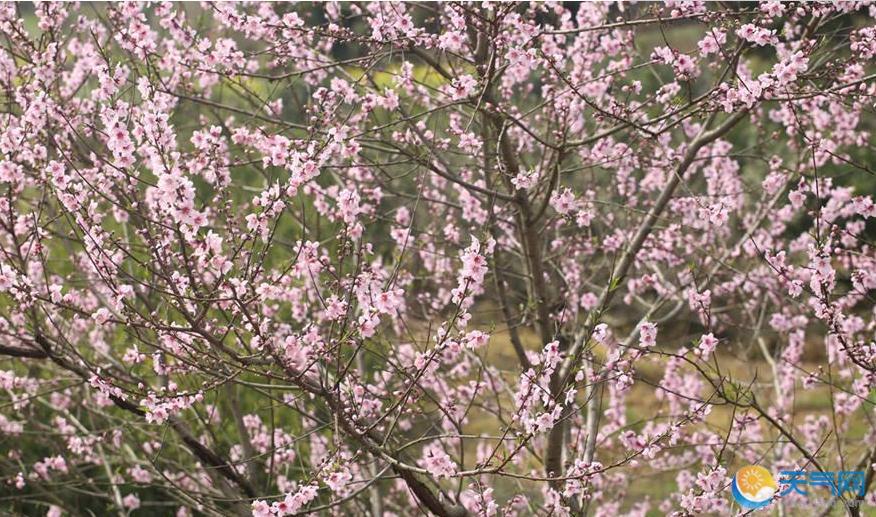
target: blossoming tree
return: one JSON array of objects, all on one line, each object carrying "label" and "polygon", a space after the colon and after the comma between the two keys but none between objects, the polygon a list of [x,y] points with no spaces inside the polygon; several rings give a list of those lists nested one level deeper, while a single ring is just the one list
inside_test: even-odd
[{"label": "blossoming tree", "polygon": [[[781,4],[436,3],[1,5],[0,71],[0,505],[13,513],[179,515],[618,515],[727,513],[738,510],[727,489],[734,467],[752,462],[778,470],[862,470],[870,487],[876,462],[873,222],[871,132],[874,122],[875,11],[864,2]],[[874,497],[842,492],[835,496],[855,514]],[[770,503],[789,510],[804,497],[791,493]]]}]

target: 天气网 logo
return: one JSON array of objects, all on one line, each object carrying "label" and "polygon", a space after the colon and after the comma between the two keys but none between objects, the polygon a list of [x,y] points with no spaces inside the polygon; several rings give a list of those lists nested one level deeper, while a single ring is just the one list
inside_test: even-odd
[{"label": "\u5929\u6c14\u7f51 logo", "polygon": [[[779,474],[779,481],[782,485],[782,489],[778,496],[783,497],[793,494],[808,496],[809,492],[803,487],[824,487],[830,489],[830,494],[835,497],[849,497],[848,505],[857,505],[866,493],[866,476],[864,471],[826,471],[808,472],[800,470],[790,471],[783,470]],[[779,486],[776,480],[766,468],[756,465],[748,465],[738,470],[732,481],[732,495],[740,506],[748,510],[762,508],[768,505],[779,490]]]},{"label": "\u5929\u6c14\u7f51 logo", "polygon": [[732,482],[732,492],[735,499],[743,508],[752,509],[760,508],[766,506],[770,501],[777,490],[778,486],[772,475],[766,468],[755,465],[750,465],[742,468],[735,475]]}]

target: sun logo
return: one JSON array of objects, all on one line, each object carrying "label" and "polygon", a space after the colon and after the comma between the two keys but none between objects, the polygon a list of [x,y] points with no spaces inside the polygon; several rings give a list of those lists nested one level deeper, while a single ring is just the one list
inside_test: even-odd
[{"label": "sun logo", "polygon": [[765,467],[754,465],[750,465],[742,468],[735,474],[732,484],[732,492],[735,499],[743,508],[752,509],[760,508],[766,506],[770,501],[778,488],[777,484],[770,472]]}]

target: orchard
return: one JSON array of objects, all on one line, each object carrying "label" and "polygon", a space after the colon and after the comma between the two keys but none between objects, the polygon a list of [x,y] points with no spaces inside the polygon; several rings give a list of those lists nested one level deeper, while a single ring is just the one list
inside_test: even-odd
[{"label": "orchard", "polygon": [[[866,2],[670,3],[359,2],[299,3],[3,3],[0,16],[0,512],[12,515],[224,516],[239,515],[447,516],[872,515],[876,504],[876,221],[876,153],[876,6]],[[737,470],[759,464],[776,477],[754,511],[736,497]],[[809,484],[794,490],[779,472],[798,472]],[[861,474],[843,486],[845,472]]]}]

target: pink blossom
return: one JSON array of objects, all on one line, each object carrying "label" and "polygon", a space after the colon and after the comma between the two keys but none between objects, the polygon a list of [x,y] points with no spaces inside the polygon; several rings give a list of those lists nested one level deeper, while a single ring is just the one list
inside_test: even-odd
[{"label": "pink blossom", "polygon": [[695,353],[703,360],[708,360],[711,355],[717,346],[719,340],[711,333],[702,335]]},{"label": "pink blossom", "polygon": [[515,177],[511,179],[511,183],[518,189],[523,190],[527,190],[535,186],[538,180],[538,174],[534,171],[525,171],[517,174]]},{"label": "pink blossom", "polygon": [[347,485],[352,479],[352,475],[346,468],[338,471],[333,472],[327,476],[324,480],[327,486],[335,492],[344,491]]},{"label": "pink blossom", "polygon": [[745,24],[736,31],[736,33],[739,37],[756,45],[763,46],[771,43],[775,40],[774,31],[752,24]]},{"label": "pink blossom", "polygon": [[[161,494],[179,498],[164,513],[237,512],[240,499],[261,517],[330,513],[518,515],[691,515],[732,513],[727,464],[764,464],[771,472],[803,468],[829,434],[837,465],[855,465],[865,430],[849,434],[848,423],[869,422],[876,379],[876,259],[871,236],[876,207],[867,173],[876,93],[876,7],[860,2],[763,2],[731,9],[699,0],[648,4],[327,2],[318,6],[271,3],[108,3],[99,9],[47,2],[24,8],[0,3],[0,92],[0,366],[0,433],[7,437],[0,469],[10,507],[42,508],[58,515],[81,486],[122,513],[167,506]],[[671,475],[676,483],[670,494],[655,490],[649,480]],[[712,418],[712,409],[734,406],[733,418]]]},{"label": "pink blossom", "polygon": [[721,47],[726,41],[726,34],[722,31],[713,29],[712,31],[708,32],[704,38],[698,42],[698,47],[702,55],[707,55],[717,53]]},{"label": "pink blossom", "polygon": [[253,517],[269,517],[272,515],[271,508],[266,501],[256,500],[251,504],[252,514]]},{"label": "pink blossom", "polygon": [[426,446],[423,450],[423,456],[418,462],[419,465],[429,471],[430,474],[439,478],[452,476],[456,471],[456,466],[450,457],[439,444],[432,443]]},{"label": "pink blossom", "polygon": [[103,325],[110,319],[112,315],[108,309],[101,307],[92,315],[92,319],[99,325]]},{"label": "pink blossom", "polygon": [[141,504],[139,497],[135,494],[129,494],[122,499],[122,503],[125,508],[130,511],[140,508]]},{"label": "pink blossom", "polygon": [[560,193],[556,193],[551,199],[551,205],[559,214],[564,215],[570,213],[576,207],[576,200],[574,195],[570,189],[566,188]]},{"label": "pink blossom", "polygon": [[649,322],[645,322],[639,325],[640,340],[639,341],[640,346],[644,348],[649,348],[656,345],[657,327],[654,323]]},{"label": "pink blossom", "polygon": [[465,98],[472,95],[477,87],[477,81],[472,75],[463,75],[453,80],[451,85],[450,94],[452,98],[456,100]]}]

